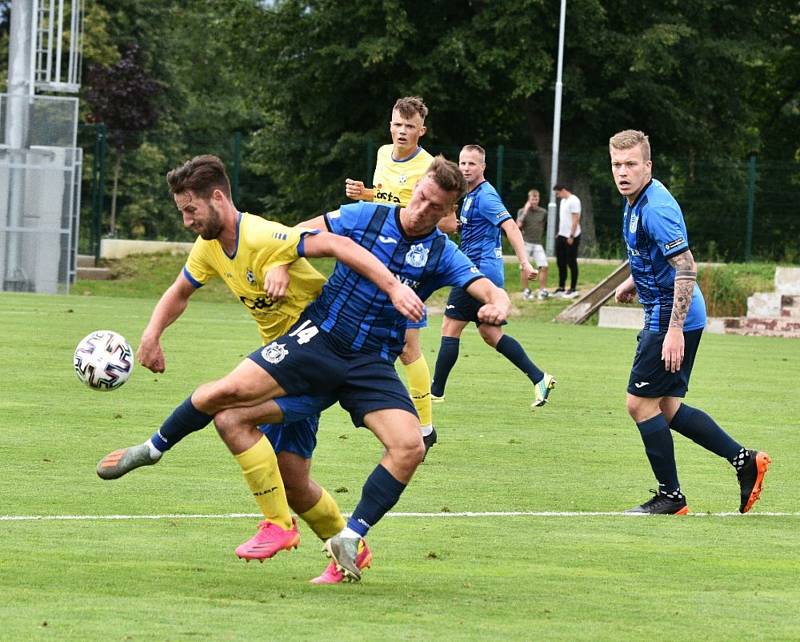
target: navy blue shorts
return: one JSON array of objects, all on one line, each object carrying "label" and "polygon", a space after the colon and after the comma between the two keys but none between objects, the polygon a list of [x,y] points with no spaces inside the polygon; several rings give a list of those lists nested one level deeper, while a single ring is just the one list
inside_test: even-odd
[{"label": "navy blue shorts", "polygon": [[286,392],[288,396],[298,397],[336,398],[344,409],[349,412],[354,425],[363,427],[363,416],[374,411],[388,409],[402,409],[418,416],[406,389],[399,378],[393,364],[374,354],[342,350],[334,342],[327,332],[321,331],[309,320],[302,317],[290,332],[267,346],[252,353],[249,358],[271,375]]},{"label": "navy blue shorts", "polygon": [[[445,316],[460,321],[473,322],[480,326],[481,322],[478,319],[478,312],[484,304],[467,293],[466,289],[459,287],[453,287],[450,292],[445,310]],[[508,322],[504,321],[500,325],[504,325]]]},{"label": "navy blue shorts", "polygon": [[258,426],[259,430],[265,435],[270,442],[276,454],[286,450],[307,459],[311,459],[317,443],[316,435],[319,427],[319,414],[291,423],[263,424]]},{"label": "navy blue shorts", "polygon": [[637,337],[637,347],[628,384],[627,392],[635,396],[652,398],[668,396],[683,398],[686,394],[695,358],[703,330],[684,331],[684,357],[680,370],[674,373],[666,370],[661,355],[662,347],[666,332],[657,332],[642,330]]}]

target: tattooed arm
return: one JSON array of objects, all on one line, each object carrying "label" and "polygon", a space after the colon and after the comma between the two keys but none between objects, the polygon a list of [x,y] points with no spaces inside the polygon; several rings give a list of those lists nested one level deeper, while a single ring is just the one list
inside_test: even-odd
[{"label": "tattooed arm", "polygon": [[691,304],[694,287],[697,276],[697,266],[689,249],[682,253],[669,258],[668,262],[675,268],[674,295],[672,312],[668,331],[662,345],[662,359],[665,365],[665,369],[674,372],[678,371],[682,364],[684,356],[684,346],[683,327]]}]

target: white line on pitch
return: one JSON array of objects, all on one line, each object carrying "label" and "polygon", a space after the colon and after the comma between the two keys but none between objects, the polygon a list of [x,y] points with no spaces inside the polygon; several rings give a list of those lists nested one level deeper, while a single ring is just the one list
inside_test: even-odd
[{"label": "white line on pitch", "polygon": [[[23,521],[98,521],[133,520],[223,519],[262,518],[262,514],[250,513],[231,513],[227,514],[167,514],[143,515],[0,515],[0,522]],[[437,513],[415,512],[390,512],[385,517],[394,518],[452,518],[497,517],[575,518],[588,517],[647,517],[647,515],[633,515],[620,512],[566,511],[521,511],[517,512],[441,512]],[[756,512],[748,515],[748,519],[762,517],[800,517],[800,512]],[[728,517],[739,516],[739,512],[724,512],[716,513],[698,512],[688,514],[687,517]],[[346,518],[350,515],[343,513]]]}]

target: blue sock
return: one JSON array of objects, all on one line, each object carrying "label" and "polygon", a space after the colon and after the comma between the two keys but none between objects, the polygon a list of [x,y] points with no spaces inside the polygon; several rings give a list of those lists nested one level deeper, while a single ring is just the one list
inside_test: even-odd
[{"label": "blue sock", "polygon": [[186,436],[207,426],[214,417],[196,409],[192,403],[191,396],[182,402],[164,422],[159,430],[151,436],[151,441],[156,448],[162,452],[168,450]]},{"label": "blue sock", "polygon": [[730,461],[742,451],[742,446],[720,427],[711,417],[701,410],[689,406],[685,404],[681,404],[670,425],[673,430],[689,438],[702,447]]},{"label": "blue sock", "polygon": [[530,360],[521,344],[515,339],[508,335],[503,335],[496,345],[496,350],[510,361],[519,369],[527,375],[531,382],[535,384],[542,380],[544,373]]},{"label": "blue sock", "polygon": [[659,491],[663,493],[670,493],[680,489],[674,455],[674,447],[671,433],[665,417],[661,413],[645,421],[637,423],[652,470],[659,484]]},{"label": "blue sock", "polygon": [[370,475],[363,487],[360,501],[348,521],[346,526],[364,537],[372,526],[376,524],[398,501],[406,486],[391,475],[380,463]]},{"label": "blue sock", "polygon": [[440,349],[437,357],[433,379],[431,383],[431,394],[439,397],[443,396],[448,377],[458,358],[460,342],[460,338],[443,336],[441,338]]}]

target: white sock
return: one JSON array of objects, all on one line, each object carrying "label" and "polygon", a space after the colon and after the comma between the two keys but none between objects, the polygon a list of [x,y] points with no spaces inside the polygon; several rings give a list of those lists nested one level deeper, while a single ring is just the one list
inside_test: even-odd
[{"label": "white sock", "polygon": [[420,427],[420,431],[423,437],[427,436],[431,434],[433,430],[433,428],[432,424],[428,424]]},{"label": "white sock", "polygon": [[156,448],[150,439],[147,440],[149,441],[145,442],[148,447],[151,459],[155,461],[161,458],[163,454],[161,451]]}]

